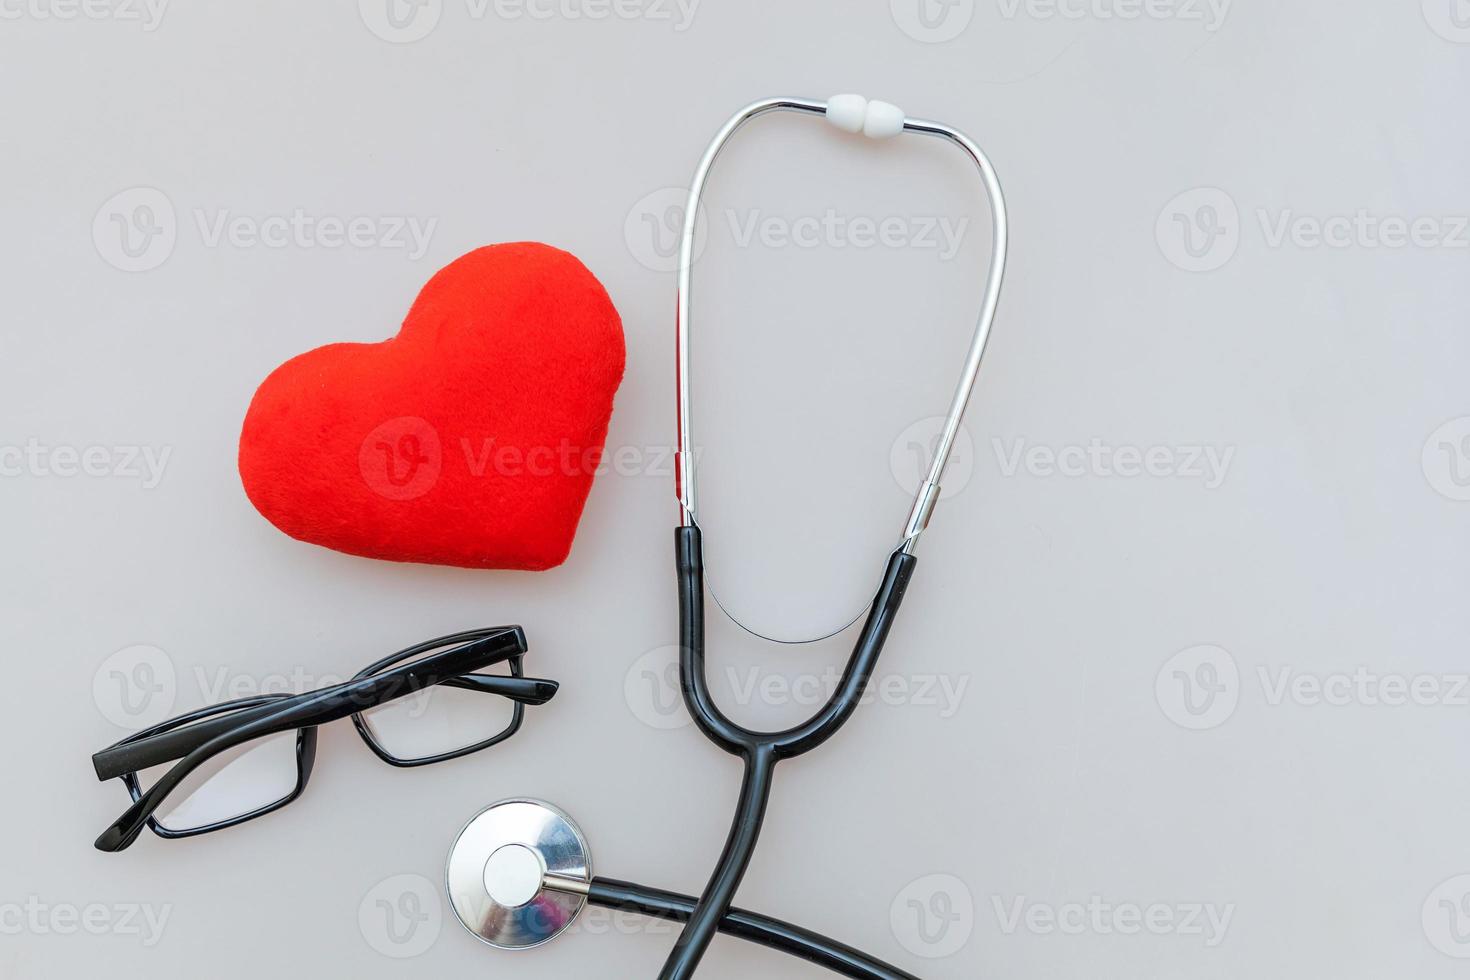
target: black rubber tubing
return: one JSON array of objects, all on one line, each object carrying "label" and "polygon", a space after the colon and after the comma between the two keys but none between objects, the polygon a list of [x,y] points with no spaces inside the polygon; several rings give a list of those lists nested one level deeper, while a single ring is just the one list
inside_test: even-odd
[{"label": "black rubber tubing", "polygon": [[[844,976],[866,980],[920,980],[916,976],[885,963],[847,945],[777,919],[732,907],[718,922],[718,932],[791,955]],[[695,910],[696,902],[692,897],[617,880],[597,877],[591,881],[588,899],[592,905],[686,923]]]},{"label": "black rubber tubing", "polygon": [[869,682],[916,565],[914,556],[897,551],[890,556],[880,587],[835,692],[821,710],[805,722],[781,732],[757,732],[741,727],[721,713],[708,688],[705,660],[704,593],[701,531],[693,525],[675,529],[677,575],[680,605],[681,681],[682,696],[698,728],[715,744],[745,761],[745,774],[735,816],[718,864],[660,973],[659,980],[690,980],[729,910],[757,843],[769,797],[775,763],[811,751],[833,736],[854,713]]}]

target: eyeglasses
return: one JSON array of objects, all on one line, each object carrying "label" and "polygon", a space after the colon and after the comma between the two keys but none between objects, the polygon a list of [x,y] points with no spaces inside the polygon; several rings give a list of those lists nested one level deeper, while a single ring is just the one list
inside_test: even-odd
[{"label": "eyeglasses", "polygon": [[445,761],[485,749],[511,737],[522,724],[525,705],[546,704],[558,691],[557,681],[523,677],[522,659],[527,649],[525,632],[517,626],[473,630],[426,641],[373,663],[346,682],[299,695],[275,694],[244,698],[200,709],[143,730],[92,756],[99,780],[122,779],[134,802],[94,843],[100,851],[120,851],[130,846],[146,826],[162,838],[188,837],[227,828],[278,810],[301,796],[314,766],[318,726],[351,716],[358,733],[377,756],[393,766],[410,767]]}]

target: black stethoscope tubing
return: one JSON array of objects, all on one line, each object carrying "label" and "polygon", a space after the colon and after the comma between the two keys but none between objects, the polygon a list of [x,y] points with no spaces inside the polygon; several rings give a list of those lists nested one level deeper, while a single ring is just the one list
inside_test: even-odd
[{"label": "black stethoscope tubing", "polygon": [[[812,751],[834,735],[853,714],[869,682],[915,568],[917,557],[900,550],[890,555],[881,584],[834,694],[816,714],[800,725],[778,732],[758,732],[742,727],[725,716],[712,699],[706,677],[702,537],[698,526],[679,526],[675,532],[681,639],[681,691],[686,705],[699,730],[716,745],[744,761],[744,775],[736,812],[718,864],[698,901],[690,910],[685,928],[660,973],[660,980],[686,980],[694,975],[697,965],[731,910],[731,905],[757,843],[769,798],[776,763]],[[877,971],[846,974],[861,977],[905,977],[910,975],[863,957]],[[843,961],[836,944],[823,940],[834,952],[833,963]]]},{"label": "black stethoscope tubing", "polygon": [[[845,944],[775,918],[731,907],[717,920],[717,929],[721,933],[791,955],[844,976],[866,980],[920,980],[915,976]],[[699,904],[693,897],[614,879],[593,877],[587,893],[588,903],[601,907],[679,922],[688,922]]]}]

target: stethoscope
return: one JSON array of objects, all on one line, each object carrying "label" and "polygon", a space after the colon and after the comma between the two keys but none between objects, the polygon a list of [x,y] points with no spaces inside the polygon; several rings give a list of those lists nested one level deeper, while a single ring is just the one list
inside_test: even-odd
[{"label": "stethoscope", "polygon": [[[735,817],[714,873],[698,899],[593,875],[588,847],[580,831],[566,814],[545,802],[525,799],[502,801],[481,812],[462,829],[448,859],[446,888],[460,922],[485,942],[504,949],[540,946],[567,929],[587,904],[686,923],[659,976],[663,980],[691,978],[717,932],[778,949],[852,978],[915,978],[846,945],[775,919],[731,907],[757,843],[778,762],[808,753],[830,739],[852,715],[868,683],[914,571],[918,541],[930,522],[951,451],[974,387],[998,302],[1007,248],[1006,208],[996,173],[985,153],[963,133],[943,124],[906,117],[895,105],[841,94],[825,102],[780,97],[752,103],[733,115],[715,136],[700,161],[688,195],[679,254],[677,317],[678,446],[675,483],[682,518],[674,538],[680,610],[681,686],[684,702],[701,732],[722,749],[743,759],[744,776]],[[696,223],[705,182],[718,155],[737,130],[750,120],[775,110],[821,115],[837,128],[881,140],[903,132],[942,137],[960,148],[976,163],[993,215],[992,251],[979,318],[927,477],[919,488],[837,688],[825,705],[806,722],[778,733],[754,731],[732,722],[713,701],[706,678],[704,612],[705,580],[691,432],[689,352],[690,299]]]}]

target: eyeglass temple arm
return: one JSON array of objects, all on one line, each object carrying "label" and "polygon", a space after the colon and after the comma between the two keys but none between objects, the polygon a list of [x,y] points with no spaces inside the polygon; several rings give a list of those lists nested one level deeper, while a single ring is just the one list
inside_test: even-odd
[{"label": "eyeglass temple arm", "polygon": [[[170,731],[124,741],[94,754],[92,761],[99,780],[104,781],[182,758],[200,746],[224,734],[255,721],[307,703],[313,703],[336,692],[347,690],[361,681],[349,681],[335,686],[227,714]],[[473,670],[501,662],[526,651],[524,636],[518,628],[510,628],[445,652],[444,656],[455,652],[476,660]],[[399,677],[409,668],[433,672],[447,682],[438,657],[430,657],[415,663],[381,673],[365,680]],[[359,703],[359,709],[372,705]]]},{"label": "eyeglass temple arm", "polygon": [[[269,704],[233,712],[227,716],[109,748],[93,755],[93,762],[99,781],[106,781],[179,759],[210,740],[244,725],[285,709],[302,698],[315,697],[323,692],[311,692],[294,699],[282,699]],[[559,682],[550,679],[505,677],[468,674],[443,680],[442,686],[502,696],[519,703],[534,706],[548,703],[559,691]]]},{"label": "eyeglass temple arm", "polygon": [[444,680],[441,686],[504,696],[519,703],[531,705],[545,704],[553,698],[559,689],[559,682],[549,679],[510,677],[476,674],[468,674]]},{"label": "eyeglass temple arm", "polygon": [[271,703],[237,711],[178,729],[119,744],[97,752],[91,757],[99,781],[116,778],[181,758],[200,745],[232,730],[281,710],[305,697],[312,697],[321,692],[312,692],[290,699],[281,699]]},{"label": "eyeglass temple arm", "polygon": [[[488,658],[484,645],[508,642],[502,634],[378,674],[287,700],[274,712],[218,736],[193,749],[147,791],[94,842],[98,850],[117,851],[130,846],[145,827],[150,816],[187,776],[215,755],[249,741],[285,731],[325,724],[484,666]],[[511,643],[520,639],[512,635]]]},{"label": "eyeglass temple arm", "polygon": [[[244,730],[254,731],[254,738],[295,727],[310,727],[327,723],[523,652],[525,643],[519,630],[503,632],[387,671],[163,733],[120,744],[94,755],[92,762],[101,781],[194,755],[202,748]],[[267,719],[282,727],[256,731],[256,726]],[[219,746],[218,751],[240,743]]]}]

